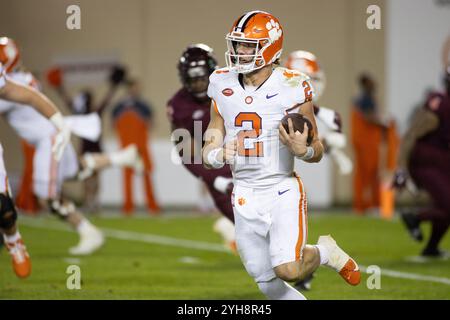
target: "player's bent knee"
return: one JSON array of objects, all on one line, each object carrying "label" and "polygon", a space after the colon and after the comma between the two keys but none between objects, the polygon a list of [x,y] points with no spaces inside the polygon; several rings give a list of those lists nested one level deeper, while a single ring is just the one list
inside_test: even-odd
[{"label": "player's bent knee", "polygon": [[17,219],[17,212],[14,204],[12,199],[7,195],[3,194],[0,194],[0,229],[7,230],[11,229],[14,226]]},{"label": "player's bent knee", "polygon": [[285,281],[294,281],[298,280],[299,276],[299,269],[296,262],[290,262],[278,266],[274,268],[275,273],[277,277]]},{"label": "player's bent knee", "polygon": [[49,200],[48,201],[48,205],[52,214],[54,214],[60,218],[64,220],[71,214],[75,212],[76,210],[74,203],[70,201],[67,201],[51,199]]}]

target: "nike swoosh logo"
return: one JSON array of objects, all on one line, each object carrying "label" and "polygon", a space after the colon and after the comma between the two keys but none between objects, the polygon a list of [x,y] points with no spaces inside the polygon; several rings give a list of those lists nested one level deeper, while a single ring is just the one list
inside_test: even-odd
[{"label": "nike swoosh logo", "polygon": [[266,99],[270,99],[278,95],[278,93],[271,95],[267,94],[266,97]]},{"label": "nike swoosh logo", "polygon": [[291,189],[289,189],[282,191],[278,191],[278,195],[281,195],[289,191]]}]

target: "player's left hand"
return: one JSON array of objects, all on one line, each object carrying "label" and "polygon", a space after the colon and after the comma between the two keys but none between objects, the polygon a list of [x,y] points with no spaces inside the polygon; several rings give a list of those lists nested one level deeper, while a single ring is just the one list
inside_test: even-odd
[{"label": "player's left hand", "polygon": [[292,154],[299,157],[303,156],[307,151],[308,127],[306,123],[304,124],[303,133],[300,133],[298,130],[294,132],[293,124],[291,119],[288,119],[289,134],[280,123],[279,128],[280,134],[279,134],[281,142],[287,146]]}]

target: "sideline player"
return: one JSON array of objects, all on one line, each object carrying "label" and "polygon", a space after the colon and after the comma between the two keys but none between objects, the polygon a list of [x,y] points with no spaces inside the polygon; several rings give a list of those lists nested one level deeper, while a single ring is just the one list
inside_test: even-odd
[{"label": "sideline player", "polygon": [[[33,189],[35,194],[39,199],[42,208],[46,208],[59,217],[70,224],[79,234],[80,240],[77,246],[70,248],[69,252],[74,255],[84,255],[92,253],[103,245],[104,239],[102,233],[85,218],[81,212],[77,211],[73,202],[62,196],[61,191],[64,180],[77,177],[82,180],[90,176],[96,171],[112,165],[119,166],[133,166],[137,161],[137,149],[133,147],[108,154],[85,154],[79,162],[73,147],[69,140],[71,130],[78,133],[82,130],[91,135],[92,128],[85,126],[90,116],[64,117],[59,113],[55,127],[66,128],[64,132],[67,136],[68,146],[58,156],[60,160],[59,164],[51,155],[51,151],[58,142],[55,129],[48,120],[38,113],[30,106],[0,99],[0,112],[20,137],[37,148],[33,163],[34,168],[33,183]],[[20,60],[17,48],[13,40],[3,37],[0,41],[2,52],[9,53],[1,56],[1,61],[7,68],[8,73],[5,77],[11,81],[27,86],[33,82],[33,77],[30,73],[17,70]]]},{"label": "sideline player", "polygon": [[[0,229],[7,249],[12,259],[13,270],[18,277],[23,278],[27,277],[31,272],[31,260],[17,225],[17,212],[13,200],[3,160],[3,149],[0,143]],[[3,66],[0,62],[0,98],[10,101],[27,104],[32,106],[48,119],[57,129],[55,133],[55,143],[52,150],[56,159],[60,158],[66,146],[70,140],[70,132],[62,120],[62,116],[56,106],[43,95],[30,87],[23,86],[6,78],[3,70]]]},{"label": "sideline player", "polygon": [[[270,14],[262,11],[253,11],[244,14],[236,21],[226,37],[228,49],[226,55],[227,68],[220,69],[211,74],[208,95],[212,98],[211,119],[207,133],[209,138],[202,151],[204,166],[210,168],[222,168],[226,161],[231,164],[234,181],[232,202],[234,207],[237,248],[247,272],[254,278],[260,290],[270,299],[306,299],[302,294],[284,282],[302,279],[313,272],[321,265],[326,265],[337,271],[349,284],[356,285],[360,282],[360,271],[355,261],[339,247],[331,236],[321,236],[316,246],[307,245],[306,194],[300,179],[293,171],[294,156],[308,162],[319,162],[323,153],[323,147],[318,138],[312,102],[313,92],[308,78],[302,74],[276,66],[282,50],[283,30],[278,20]],[[303,133],[293,131],[292,121],[289,121],[289,133],[280,125],[280,121],[289,110],[300,112],[313,123],[314,139],[310,146],[306,144],[308,133],[306,123]]]},{"label": "sideline player", "polygon": [[[100,100],[100,103],[94,103],[95,99],[93,90],[89,88],[83,89],[79,93],[72,97],[63,82],[63,75],[62,70],[58,67],[51,68],[47,75],[48,82],[55,90],[55,91],[65,103],[67,108],[74,114],[81,115],[87,115],[96,112],[101,119],[104,112],[111,102],[116,93],[126,78],[126,70],[120,66],[113,67],[108,82],[109,86],[107,91]],[[100,207],[98,202],[98,198],[100,189],[100,176],[95,172],[93,175],[83,181],[84,187],[84,206],[88,212],[94,213],[99,211]],[[77,153],[82,156],[87,153],[103,153],[101,139],[94,141],[80,138],[80,148]]]},{"label": "sideline player", "polygon": [[[182,141],[183,145],[191,149],[191,157],[187,159],[182,155],[184,167],[204,182],[216,206],[224,216],[216,221],[214,228],[216,232],[220,233],[226,244],[231,250],[235,252],[234,221],[233,210],[231,205],[232,175],[228,165],[218,170],[212,171],[207,169],[200,163],[194,163],[195,156],[200,153],[202,145],[202,138],[208,126],[210,119],[209,109],[211,101],[207,94],[210,74],[217,69],[217,62],[213,54],[213,50],[205,44],[195,44],[187,47],[180,58],[178,65],[179,76],[183,86],[169,101],[167,107],[167,114],[173,130],[180,129],[188,130],[190,136],[182,137],[189,141]],[[197,133],[199,140],[195,139],[196,125],[199,129]],[[176,144],[181,142],[175,140]]]}]

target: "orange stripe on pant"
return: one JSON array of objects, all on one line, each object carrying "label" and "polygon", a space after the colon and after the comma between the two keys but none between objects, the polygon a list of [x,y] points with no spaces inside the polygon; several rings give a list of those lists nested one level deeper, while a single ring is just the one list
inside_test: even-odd
[{"label": "orange stripe on pant", "polygon": [[[299,234],[295,250],[295,261],[299,261],[301,258],[302,249],[306,243],[308,228],[307,230],[307,206],[306,195],[304,191],[303,185],[300,178],[295,174],[294,174],[299,186],[300,195],[299,206]],[[302,230],[305,229],[305,232]]]}]

